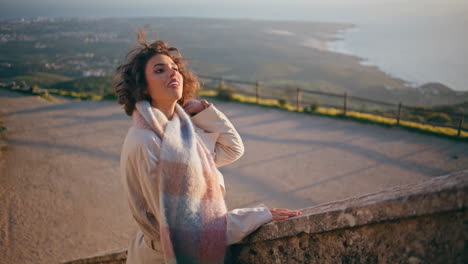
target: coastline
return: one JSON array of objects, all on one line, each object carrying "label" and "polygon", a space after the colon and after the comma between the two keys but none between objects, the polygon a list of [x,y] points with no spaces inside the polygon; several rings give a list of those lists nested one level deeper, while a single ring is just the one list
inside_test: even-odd
[{"label": "coastline", "polygon": [[360,26],[352,23],[352,27],[346,28],[339,30],[336,34],[336,38],[328,43],[328,47],[327,51],[345,55],[354,57],[358,59],[360,66],[371,67],[383,72],[392,78],[402,81],[405,86],[409,88],[415,88],[425,83],[416,83],[390,71],[383,69],[378,63],[374,63],[371,59],[365,57],[361,54],[359,54],[350,50],[349,45],[347,45],[347,35],[352,34],[360,31]]},{"label": "coastline", "polygon": [[[403,80],[408,87],[419,87],[428,83],[440,83],[448,87],[455,92],[468,92],[468,87],[465,85],[468,81],[468,64],[462,50],[458,48],[458,57],[447,51],[451,49],[440,44],[445,40],[438,40],[436,35],[431,38],[421,33],[423,31],[418,24],[411,26],[401,37],[402,39],[388,37],[386,38],[382,37],[386,31],[391,36],[398,36],[399,28],[406,26],[397,24],[394,27],[384,24],[379,27],[375,25],[357,23],[353,28],[344,29],[337,33],[338,37],[336,41],[330,42],[329,47],[330,51],[347,55],[359,57],[361,65],[376,67],[390,76]],[[450,43],[450,45],[459,45]],[[405,39],[406,35],[410,36]]]},{"label": "coastline", "polygon": [[[283,27],[273,27],[265,31],[267,33],[283,39],[282,41],[286,41],[299,47],[308,49],[307,53],[319,53],[321,57],[327,57],[327,63],[332,63],[337,66],[333,58],[334,54],[339,56],[341,61],[344,57],[347,64],[351,61],[355,61],[356,64],[352,63],[347,66],[359,71],[378,72],[386,77],[379,77],[387,80],[385,87],[391,89],[412,88],[416,87],[414,83],[390,71],[387,71],[378,64],[373,62],[369,59],[353,52],[346,47],[347,34],[360,31],[359,25],[351,23],[331,22],[294,21],[297,23],[306,23],[314,28],[309,31],[300,31],[286,30],[287,26]],[[388,84],[389,80],[394,80],[394,85]],[[366,70],[354,68],[357,66],[365,68]],[[276,25],[280,21],[270,21]],[[281,21],[287,24],[288,21]]]}]

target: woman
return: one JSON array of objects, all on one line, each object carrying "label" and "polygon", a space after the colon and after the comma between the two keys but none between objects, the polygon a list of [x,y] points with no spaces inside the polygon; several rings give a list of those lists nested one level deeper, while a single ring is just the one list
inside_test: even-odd
[{"label": "woman", "polygon": [[224,180],[217,168],[237,160],[243,153],[243,142],[233,126],[225,116],[210,103],[193,99],[200,85],[195,76],[185,68],[185,62],[176,48],[168,47],[165,42],[157,41],[149,44],[145,41],[144,34],[139,34],[140,45],[127,55],[127,63],[117,67],[115,89],[119,103],[123,105],[126,113],[132,117],[133,125],[126,136],[121,155],[121,172],[122,180],[133,216],[141,230],[128,248],[127,263],[223,263],[227,246],[238,242],[260,226],[273,220],[279,220],[298,215],[301,212],[282,209],[269,209],[263,205],[252,208],[246,208],[227,211],[224,200]]}]

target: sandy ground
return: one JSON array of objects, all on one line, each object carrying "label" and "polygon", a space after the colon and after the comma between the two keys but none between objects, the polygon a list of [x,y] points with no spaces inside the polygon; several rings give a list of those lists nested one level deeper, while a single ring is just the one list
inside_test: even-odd
[{"label": "sandy ground", "polygon": [[[52,103],[34,96],[26,96],[0,89],[0,113],[6,121],[8,150],[0,160],[0,263],[55,263],[93,255],[102,252],[125,247],[137,228],[132,219],[120,184],[119,171],[119,154],[130,120],[115,102],[87,102],[67,101]],[[221,169],[226,178],[228,207],[232,209],[264,203],[272,207],[302,208],[372,192],[396,185],[415,182],[468,168],[468,144],[408,132],[396,128],[392,129],[321,117],[310,116],[254,106],[241,105],[234,103],[215,103],[235,124],[244,141],[246,152],[239,161]]]}]

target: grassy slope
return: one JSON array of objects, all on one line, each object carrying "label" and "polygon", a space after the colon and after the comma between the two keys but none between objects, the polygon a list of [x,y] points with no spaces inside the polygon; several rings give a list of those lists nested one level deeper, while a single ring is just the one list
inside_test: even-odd
[{"label": "grassy slope", "polygon": [[72,91],[82,93],[93,93],[102,95],[104,94],[113,93],[112,84],[112,77],[88,77],[82,78],[57,83],[49,87],[52,89],[56,89],[66,91]]},{"label": "grassy slope", "polygon": [[17,82],[24,81],[29,84],[32,85],[32,84],[36,84],[42,87],[47,87],[61,82],[68,81],[72,80],[72,78],[65,76],[50,73],[40,72],[32,72],[32,73],[24,75],[20,75],[13,77],[15,78],[9,78],[5,80],[13,80]]}]

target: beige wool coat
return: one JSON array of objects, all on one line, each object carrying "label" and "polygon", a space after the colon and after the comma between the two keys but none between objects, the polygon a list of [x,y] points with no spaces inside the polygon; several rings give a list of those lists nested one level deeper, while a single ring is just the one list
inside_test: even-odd
[{"label": "beige wool coat", "polygon": [[[155,185],[153,178],[159,155],[159,149],[161,142],[158,136],[152,131],[132,126],[128,132],[122,148],[120,164],[121,179],[133,217],[139,226],[140,230],[130,242],[128,249],[127,264],[143,263],[164,263],[159,240],[159,194]],[[229,164],[240,158],[244,151],[243,142],[232,124],[223,113],[211,104],[207,108],[191,118],[196,132],[211,152],[217,167]],[[272,215],[267,207],[262,204],[252,208],[242,208],[229,211],[226,216],[227,224],[227,245],[235,244],[262,225],[272,221]],[[218,176],[221,190],[225,193],[224,176],[218,171]]]}]

